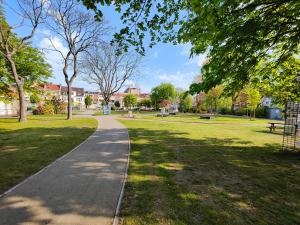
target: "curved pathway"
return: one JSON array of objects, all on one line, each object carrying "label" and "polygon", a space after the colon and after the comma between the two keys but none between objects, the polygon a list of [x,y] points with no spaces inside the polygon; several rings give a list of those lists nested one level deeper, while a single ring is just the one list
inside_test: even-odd
[{"label": "curved pathway", "polygon": [[6,225],[15,224],[33,225],[42,224],[73,225],[102,225],[111,224],[114,217],[126,170],[129,151],[128,131],[123,125],[118,122],[111,116],[93,117],[98,119],[100,126],[95,133],[84,142],[66,155],[60,158],[41,171],[27,179],[9,191],[0,198],[0,224]]}]

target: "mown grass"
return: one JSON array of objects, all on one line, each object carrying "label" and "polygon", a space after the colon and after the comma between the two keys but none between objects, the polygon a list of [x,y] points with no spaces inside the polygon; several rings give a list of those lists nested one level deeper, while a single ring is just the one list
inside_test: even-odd
[{"label": "mown grass", "polygon": [[[271,122],[271,120],[265,119],[256,118],[255,120],[246,117],[242,117],[226,116],[218,115],[211,119],[200,119],[200,115],[199,114],[191,113],[178,113],[175,115],[171,115],[167,117],[158,117],[155,115],[143,115],[138,118],[143,119],[145,119],[161,121],[171,121],[186,122],[207,123],[226,123],[231,124],[229,123],[238,124],[266,124],[266,126],[268,122]],[[282,121],[278,121],[272,120],[274,122],[280,122]]]},{"label": "mown grass", "polygon": [[16,119],[0,119],[0,193],[2,193],[6,190],[30,175],[38,171],[59,157],[71,150],[94,132],[98,122],[94,119],[88,118],[75,118],[70,121],[65,120],[64,116],[58,116],[30,116],[28,121],[23,123],[18,123]]},{"label": "mown grass", "polygon": [[121,120],[129,129],[132,147],[131,151],[129,173],[121,208],[121,224],[132,225],[179,224],[177,225],[214,224],[299,224],[300,218],[300,155],[286,154],[281,152],[282,135],[269,133],[264,123],[251,126],[240,126],[236,124],[228,124],[222,125],[206,124],[164,123],[157,121]]},{"label": "mown grass", "polygon": [[[138,115],[146,115],[158,113],[159,112],[149,111],[134,111],[133,114]],[[111,113],[111,115],[122,115],[120,116],[128,114],[128,111],[118,111],[112,110]],[[103,112],[102,111],[98,111],[94,113],[93,116],[102,116],[103,114]]]}]

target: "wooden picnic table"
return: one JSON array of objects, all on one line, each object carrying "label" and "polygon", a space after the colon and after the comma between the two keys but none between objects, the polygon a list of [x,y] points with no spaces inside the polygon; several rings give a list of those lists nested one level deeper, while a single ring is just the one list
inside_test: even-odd
[{"label": "wooden picnic table", "polygon": [[268,127],[270,130],[270,132],[275,131],[275,129],[279,126],[277,125],[282,126],[284,125],[284,123],[274,122],[268,122],[270,123],[267,123],[271,125]]}]

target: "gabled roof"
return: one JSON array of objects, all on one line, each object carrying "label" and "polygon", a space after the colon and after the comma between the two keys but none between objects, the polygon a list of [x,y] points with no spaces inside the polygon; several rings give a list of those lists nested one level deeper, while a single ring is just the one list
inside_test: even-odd
[{"label": "gabled roof", "polygon": [[43,90],[56,91],[62,90],[61,89],[61,85],[53,84],[43,84],[41,85]]},{"label": "gabled roof", "polygon": [[[75,91],[76,92],[76,96],[84,96],[84,88],[72,87],[72,91]],[[68,87],[65,86],[61,86],[61,91],[66,93],[68,91]]]}]

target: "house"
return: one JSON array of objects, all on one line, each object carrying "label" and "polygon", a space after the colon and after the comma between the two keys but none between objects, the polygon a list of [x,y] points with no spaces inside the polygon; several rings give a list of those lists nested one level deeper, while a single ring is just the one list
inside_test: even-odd
[{"label": "house", "polygon": [[129,87],[125,89],[124,93],[129,94],[139,95],[138,96],[140,95],[140,88]]},{"label": "house", "polygon": [[18,101],[14,100],[11,102],[5,102],[0,100],[0,116],[6,116],[13,115],[17,115],[19,111],[19,108]]},{"label": "house", "polygon": [[90,96],[92,99],[92,105],[88,107],[92,109],[96,109],[100,107],[101,107],[101,103],[103,99],[101,95],[100,96],[100,92],[90,91],[85,91],[85,97]]},{"label": "house", "polygon": [[50,99],[55,96],[56,98],[61,99],[61,85],[59,85],[50,83],[48,84],[42,84],[39,86],[39,90],[42,91],[42,94],[41,94],[44,99]]},{"label": "house", "polygon": [[[85,95],[84,88],[72,87],[72,94],[71,96],[73,108],[80,110],[82,110],[85,106],[84,101]],[[64,86],[61,86],[61,99],[66,102],[68,101],[68,87]]]}]

